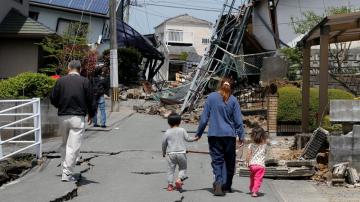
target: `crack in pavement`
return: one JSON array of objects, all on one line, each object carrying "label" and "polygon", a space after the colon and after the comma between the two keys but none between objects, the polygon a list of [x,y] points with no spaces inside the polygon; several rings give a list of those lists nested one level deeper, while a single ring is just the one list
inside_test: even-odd
[{"label": "crack in pavement", "polygon": [[166,173],[168,172],[162,171],[154,171],[150,172],[146,171],[139,171],[135,172],[136,171],[130,173],[144,175],[161,174]]},{"label": "crack in pavement", "polygon": [[182,195],[180,199],[180,200],[173,201],[176,202],[184,202],[182,201],[186,198]]},{"label": "crack in pavement", "polygon": [[[124,150],[122,151],[113,152],[99,151],[81,151],[80,153],[94,154],[94,155],[87,158],[81,160],[80,165],[86,164],[87,167],[85,169],[81,170],[79,175],[75,182],[76,186],[74,189],[62,196],[50,201],[51,202],[60,202],[72,200],[74,198],[78,196],[78,189],[82,186],[88,184],[86,179],[81,175],[91,170],[91,168],[95,167],[95,165],[90,162],[93,159],[98,157],[102,157],[118,155],[122,153],[130,152],[134,152],[145,151],[143,150]],[[46,154],[52,154],[57,153],[54,151],[49,151],[51,152],[46,152]]]}]

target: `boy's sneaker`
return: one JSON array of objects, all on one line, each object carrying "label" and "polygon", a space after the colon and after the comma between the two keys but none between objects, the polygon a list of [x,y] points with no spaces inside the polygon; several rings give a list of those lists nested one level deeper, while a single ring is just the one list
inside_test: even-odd
[{"label": "boy's sneaker", "polygon": [[175,183],[175,186],[178,191],[181,191],[182,189],[183,182],[181,180],[177,180]]},{"label": "boy's sneaker", "polygon": [[173,191],[174,189],[173,185],[172,184],[168,184],[167,191]]},{"label": "boy's sneaker", "polygon": [[253,192],[251,196],[254,197],[258,197],[258,194],[255,192]]}]

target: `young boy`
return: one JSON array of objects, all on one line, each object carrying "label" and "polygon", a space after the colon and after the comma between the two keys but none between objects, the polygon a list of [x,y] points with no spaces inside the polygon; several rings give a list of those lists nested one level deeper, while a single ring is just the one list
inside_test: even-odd
[{"label": "young boy", "polygon": [[167,191],[173,191],[174,189],[173,183],[176,164],[179,168],[179,172],[178,177],[175,183],[176,189],[180,191],[182,190],[183,181],[188,178],[186,174],[187,165],[186,148],[185,141],[190,142],[196,141],[198,139],[189,137],[185,129],[179,127],[181,122],[181,116],[176,113],[171,113],[168,118],[168,123],[171,128],[166,131],[164,135],[162,145],[162,149],[163,157],[167,156],[166,158],[168,165],[168,184]]}]

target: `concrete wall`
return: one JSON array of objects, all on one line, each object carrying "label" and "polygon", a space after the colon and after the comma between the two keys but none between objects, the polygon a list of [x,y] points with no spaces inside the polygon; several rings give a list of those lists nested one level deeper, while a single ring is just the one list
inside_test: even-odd
[{"label": "concrete wall", "polygon": [[[80,21],[81,17],[81,14],[74,13],[61,11],[58,10],[39,7],[34,6],[30,6],[30,11],[37,12],[39,13],[38,20],[40,22],[51,29],[55,31],[57,31],[57,26],[59,18],[76,21]],[[92,44],[97,42],[100,35],[104,34],[103,33],[104,26],[107,20],[108,19],[91,16],[92,17],[88,16],[84,15],[82,21],[89,24],[89,32],[87,37],[88,43]],[[102,45],[101,49],[108,49],[109,47],[109,43],[107,43]]]},{"label": "concrete wall", "polygon": [[[57,109],[53,106],[51,105],[49,100],[41,100],[41,114],[42,124],[41,122],[42,128],[42,136],[43,138],[47,138],[51,137],[58,136],[59,123],[59,119],[57,115]],[[12,137],[16,134],[19,134],[19,131],[9,130],[1,130],[0,132],[3,140]],[[0,125],[4,125],[11,122],[15,120],[14,117],[0,117]],[[32,112],[32,108],[31,106],[27,106],[16,111],[12,111],[12,112],[19,113],[30,113]],[[0,110],[6,109],[14,106],[14,104],[7,104],[1,103],[0,106]],[[22,123],[22,126],[33,126],[33,124],[32,120]],[[25,139],[28,139],[32,136],[30,136]]]},{"label": "concrete wall", "polygon": [[354,168],[358,171],[360,170],[360,126],[354,126],[353,134],[338,136],[330,136],[329,139],[330,146],[329,159],[329,164],[331,167],[337,163],[350,162],[350,166]]},{"label": "concrete wall", "polygon": [[16,0],[1,0],[0,3],[0,21],[1,23],[3,19],[8,13],[12,8],[14,8],[21,12],[24,16],[28,16],[29,3],[27,2],[30,0],[23,0],[23,3],[16,2]]},{"label": "concrete wall", "polygon": [[32,72],[37,72],[38,68],[38,47],[35,43],[40,42],[35,40],[29,39],[0,39],[0,78],[5,78],[17,75],[17,74],[29,71]]},{"label": "concrete wall", "polygon": [[[277,11],[278,25],[280,38],[284,43],[288,43],[298,36],[298,34],[295,34],[291,25],[291,19],[290,21],[291,16],[300,18],[302,12],[311,10],[320,15],[326,12],[324,8],[333,7],[346,6],[350,7],[355,8],[359,7],[359,0],[303,0],[299,1],[291,0],[280,0],[278,4]],[[253,28],[255,36],[264,48],[270,50],[274,50],[275,46],[272,34],[268,31],[257,15],[253,12]],[[255,7],[254,11],[260,14],[265,20],[267,24],[271,27],[270,22],[267,1],[263,1],[256,7]]]}]

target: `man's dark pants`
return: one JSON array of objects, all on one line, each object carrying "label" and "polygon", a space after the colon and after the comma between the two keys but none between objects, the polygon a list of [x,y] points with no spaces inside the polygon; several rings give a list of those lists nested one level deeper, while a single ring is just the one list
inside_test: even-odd
[{"label": "man's dark pants", "polygon": [[[219,137],[209,136],[208,139],[210,155],[212,160],[211,164],[213,169],[213,172],[215,176],[215,183],[221,183],[224,189],[228,190],[231,189],[233,176],[234,175],[236,158],[236,137]],[[223,171],[226,170],[226,172]]]}]

